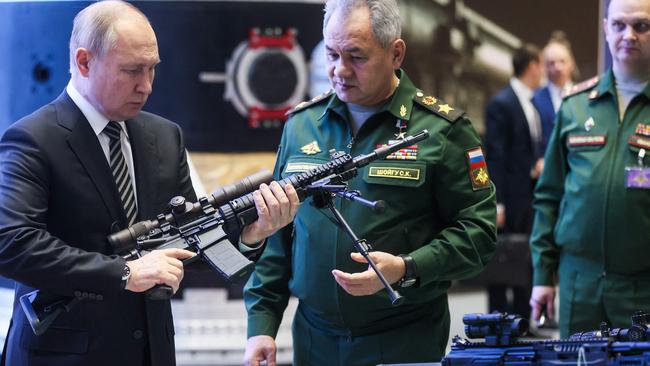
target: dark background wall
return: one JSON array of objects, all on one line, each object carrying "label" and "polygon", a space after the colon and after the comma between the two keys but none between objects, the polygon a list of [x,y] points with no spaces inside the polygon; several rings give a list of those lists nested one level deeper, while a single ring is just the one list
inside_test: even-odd
[{"label": "dark background wall", "polygon": [[[154,93],[145,109],[176,121],[183,126],[190,150],[231,152],[244,151],[274,151],[283,125],[277,123],[267,128],[252,128],[226,97],[225,83],[208,84],[199,81],[198,74],[205,71],[225,73],[227,66],[252,27],[285,29],[294,28],[298,30],[297,40],[304,51],[304,65],[312,63],[311,54],[321,37],[322,5],[316,1],[139,1],[135,2],[150,18],[158,34],[162,63],[158,70]],[[404,33],[408,46],[405,68],[416,84],[426,91],[468,112],[480,132],[482,128],[483,106],[495,91],[504,86],[509,75],[502,70],[496,70],[477,58],[476,50],[486,44],[499,46],[506,51],[512,47],[463,16],[459,8],[467,7],[521,40],[543,46],[553,30],[564,30],[571,41],[583,79],[596,75],[599,39],[599,0],[447,0],[398,0],[403,13]],[[84,1],[0,2],[0,132],[12,122],[51,100],[60,93],[68,79],[68,42],[73,15],[89,3]],[[284,85],[282,80],[268,79],[276,73],[262,73],[269,86]],[[462,34],[462,46],[453,46],[452,35]],[[263,86],[257,92],[275,95]]]},{"label": "dark background wall", "polygon": [[475,10],[505,29],[527,42],[531,42],[541,47],[546,43],[551,32],[555,30],[564,30],[571,43],[581,74],[582,79],[586,79],[598,73],[597,67],[599,26],[601,22],[599,15],[599,0],[545,0],[541,1],[531,0],[464,0],[465,5]]}]

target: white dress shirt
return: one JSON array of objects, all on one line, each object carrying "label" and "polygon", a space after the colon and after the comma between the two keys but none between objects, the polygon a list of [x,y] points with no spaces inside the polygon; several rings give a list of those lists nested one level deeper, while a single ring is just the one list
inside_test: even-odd
[{"label": "white dress shirt", "polygon": [[[83,97],[70,81],[66,88],[68,94],[84,115],[97,137],[101,146],[108,164],[110,165],[110,158],[109,137],[103,131],[109,122],[109,119],[96,110],[92,104],[84,97]],[[124,121],[117,121],[123,132],[120,137],[121,147],[127,166],[133,187],[134,196],[137,208],[137,191],[135,185],[135,173],[132,152],[126,127]]]},{"label": "white dress shirt", "polygon": [[532,102],[534,91],[527,86],[517,78],[511,78],[510,84],[525,114],[529,128],[530,133],[533,144],[538,144],[541,139],[541,121],[538,113]]}]

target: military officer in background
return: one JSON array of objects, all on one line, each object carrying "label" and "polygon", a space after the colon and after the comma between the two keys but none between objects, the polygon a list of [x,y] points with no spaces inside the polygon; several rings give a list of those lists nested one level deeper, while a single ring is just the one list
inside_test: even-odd
[{"label": "military officer in background", "polygon": [[302,205],[292,226],[272,236],[246,287],[244,296],[248,312],[248,341],[244,364],[258,366],[262,360],[275,365],[275,337],[290,295],[297,296],[299,304],[293,323],[294,365],[371,365],[389,363],[438,361],[444,353],[448,338],[450,320],[447,296],[450,281],[473,276],[480,272],[493,254],[496,237],[496,206],[494,185],[490,182],[479,138],[467,116],[457,108],[417,89],[401,68],[406,46],[402,39],[398,8],[395,0],[329,0],[325,6],[324,29],[328,74],[334,90],[295,107],[285,127],[275,168],[277,180],[329,161],[328,150],[333,149],[355,155],[368,153],[377,147],[428,128],[431,137],[360,169],[358,175],[349,181],[349,189],[361,191],[366,199],[386,201],[385,213],[377,214],[358,204],[336,198],[334,203],[359,237],[367,239],[374,249],[370,254],[387,279],[406,298],[403,305],[394,308],[375,274],[354,249],[351,240],[320,211],[308,202]]},{"label": "military officer in background", "polygon": [[564,99],[556,118],[556,123],[545,158],[546,166],[536,189],[534,205],[536,212],[531,241],[531,248],[534,270],[534,286],[530,302],[533,318],[538,320],[545,306],[548,317],[553,315],[556,275],[559,274],[560,300],[559,322],[562,337],[581,331],[598,329],[600,321],[607,321],[613,327],[629,327],[631,314],[636,310],[646,310],[650,301],[650,261],[641,253],[647,253],[649,241],[648,230],[650,226],[650,160],[646,156],[650,147],[650,20],[650,0],[611,0],[604,24],[606,38],[614,65],[601,76],[575,86]]}]

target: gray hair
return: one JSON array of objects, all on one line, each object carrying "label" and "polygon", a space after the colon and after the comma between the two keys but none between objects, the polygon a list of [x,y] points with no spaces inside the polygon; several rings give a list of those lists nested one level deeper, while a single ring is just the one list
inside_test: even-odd
[{"label": "gray hair", "polygon": [[117,36],[114,30],[114,26],[117,21],[125,16],[125,13],[137,14],[147,19],[145,15],[134,6],[126,2],[119,0],[107,0],[94,3],[80,11],[75,17],[73,23],[73,28],[69,43],[70,57],[70,73],[74,75],[77,71],[76,64],[76,50],[79,48],[86,48],[95,56],[101,58],[117,44]]},{"label": "gray hair", "polygon": [[349,14],[351,10],[362,8],[367,8],[370,12],[370,17],[373,36],[378,43],[384,48],[389,47],[391,43],[397,39],[401,38],[401,25],[399,9],[395,0],[328,0],[325,5],[324,11],[325,11],[323,26],[323,34],[331,17],[336,11],[340,11],[344,14]]}]

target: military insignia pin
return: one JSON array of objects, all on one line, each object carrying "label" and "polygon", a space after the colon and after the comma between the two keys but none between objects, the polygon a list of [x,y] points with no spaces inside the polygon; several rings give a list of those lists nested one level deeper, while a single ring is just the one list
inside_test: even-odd
[{"label": "military insignia pin", "polygon": [[477,147],[477,148],[466,151],[469,165],[469,171],[470,179],[472,186],[473,190],[478,190],[488,188],[490,187],[490,180],[485,159],[481,147]]},{"label": "military insignia pin", "polygon": [[589,117],[589,118],[586,122],[585,120],[584,127],[587,132],[588,132],[595,126],[595,122],[593,119],[593,117]]},{"label": "military insignia pin", "polygon": [[407,113],[407,110],[405,106],[403,105],[401,105],[400,110],[400,115],[401,117],[405,117]]},{"label": "military insignia pin", "polygon": [[310,143],[300,148],[301,152],[308,155],[313,155],[318,153],[322,151],[321,150],[318,145],[317,140],[316,142],[315,140]]},{"label": "military insignia pin", "polygon": [[[398,133],[394,134],[395,137],[399,140],[404,139],[406,134],[407,123],[405,120],[399,119],[398,119],[395,126],[398,130]],[[403,105],[402,108],[406,108]]]},{"label": "military insignia pin", "polygon": [[430,96],[427,96],[423,98],[422,102],[427,105],[432,105],[436,103],[437,101],[438,100],[434,97]]}]

